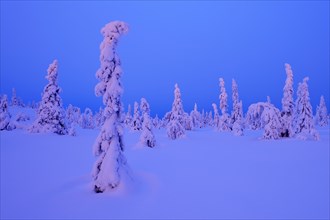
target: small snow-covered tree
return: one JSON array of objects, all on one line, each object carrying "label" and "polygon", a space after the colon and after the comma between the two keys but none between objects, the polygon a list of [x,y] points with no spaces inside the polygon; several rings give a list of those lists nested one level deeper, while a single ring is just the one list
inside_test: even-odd
[{"label": "small snow-covered tree", "polygon": [[2,95],[4,96],[0,96],[0,131],[3,130],[12,130],[16,128],[15,124],[11,122],[11,116],[8,110],[8,102],[7,95]]},{"label": "small snow-covered tree", "polygon": [[80,109],[79,107],[74,106],[71,104],[69,104],[66,110],[66,119],[69,125],[71,125],[71,123],[75,123],[78,124],[81,116]]},{"label": "small snow-covered tree", "polygon": [[140,142],[145,145],[149,147],[153,147],[157,144],[156,143],[155,137],[152,130],[153,127],[152,122],[150,116],[150,108],[148,103],[146,99],[145,98],[141,98],[141,102],[140,107],[143,115],[142,132],[140,138]]},{"label": "small snow-covered tree", "polygon": [[219,120],[220,120],[217,106],[214,102],[212,105],[214,113],[213,126],[217,128],[218,128],[219,124]]},{"label": "small snow-covered tree", "polygon": [[232,131],[233,131],[235,135],[239,136],[243,135],[243,118],[242,101],[239,100],[238,87],[236,82],[233,78],[232,80],[232,95],[233,107],[231,115],[231,123]]},{"label": "small snow-covered tree", "polygon": [[233,121],[232,128],[232,132],[237,136],[242,136],[243,134],[243,116],[242,105],[242,101],[238,101],[240,102],[236,103],[234,108],[233,115],[232,119],[234,119]]},{"label": "small snow-covered tree", "polygon": [[175,84],[174,96],[174,100],[172,105],[172,109],[169,115],[170,115],[169,123],[167,125],[167,133],[168,137],[172,139],[176,139],[184,136],[185,134],[185,130],[182,124],[185,122],[185,118],[181,97],[181,93],[179,88],[177,84]]},{"label": "small snow-covered tree", "polygon": [[212,111],[208,112],[210,113],[206,113],[206,126],[213,126],[213,118]]},{"label": "small snow-covered tree", "polygon": [[221,115],[219,119],[219,124],[218,129],[221,131],[229,131],[231,130],[229,116],[227,112],[228,107],[227,100],[228,95],[227,95],[225,87],[225,83],[223,79],[224,78],[219,78],[219,82],[220,90],[221,92],[219,96],[220,102]]},{"label": "small snow-covered tree", "polygon": [[203,123],[201,114],[199,113],[197,108],[197,104],[195,102],[194,109],[195,110],[191,111],[190,116],[193,129],[194,128],[201,128]]},{"label": "small snow-covered tree", "polygon": [[313,115],[312,108],[310,101],[307,80],[308,82],[309,78],[305,76],[302,83],[299,83],[297,93],[297,99],[295,105],[295,115],[293,124],[294,126],[294,130],[298,138],[305,139],[311,137],[316,140],[319,140],[319,135],[317,131],[315,130],[314,125]]},{"label": "small snow-covered tree", "polygon": [[95,126],[93,114],[92,110],[90,108],[86,108],[83,114],[82,113],[80,119],[79,123],[81,127],[81,128],[86,129],[94,129]]},{"label": "small snow-covered tree", "polygon": [[11,105],[14,106],[18,106],[19,104],[19,103],[16,93],[16,89],[14,88],[12,88],[12,92]]},{"label": "small snow-covered tree", "polygon": [[150,108],[149,104],[145,98],[141,98],[140,105],[141,112],[143,117],[146,112],[149,116],[150,114]]},{"label": "small snow-covered tree", "polygon": [[60,96],[60,92],[61,90],[57,83],[58,71],[58,63],[55,59],[52,64],[49,65],[47,72],[46,78],[49,82],[45,87],[43,92],[42,99],[39,105],[39,107],[37,112],[37,116],[36,120],[29,130],[32,132],[45,132],[56,133],[62,135],[68,134],[67,126],[65,122],[65,112],[62,106],[62,100]]},{"label": "small snow-covered tree", "polygon": [[72,122],[70,125],[69,129],[68,130],[68,135],[73,136],[77,136],[76,127],[76,122]]},{"label": "small snow-covered tree", "polygon": [[128,107],[128,110],[125,116],[125,118],[124,122],[126,126],[126,127],[131,128],[132,124],[132,119],[133,121],[131,113],[131,105],[129,103]]},{"label": "small snow-covered tree", "polygon": [[181,122],[185,130],[192,130],[193,128],[192,120],[189,114],[185,112],[184,111],[183,120],[182,122]]},{"label": "small snow-covered tree", "polygon": [[275,106],[270,103],[267,102],[267,103],[268,104],[263,106],[265,107],[261,115],[261,120],[262,126],[264,129],[263,138],[266,139],[276,139],[280,138],[281,134],[282,124],[281,126],[280,116],[281,118],[280,112]]},{"label": "small snow-covered tree", "polygon": [[126,23],[119,21],[115,21],[107,24],[100,30],[104,38],[100,46],[101,55],[100,56],[100,61],[101,65],[96,74],[96,76],[100,81],[95,88],[95,92],[96,96],[103,96],[103,102],[105,106],[104,113],[105,121],[93,147],[94,156],[99,156],[94,165],[92,175],[94,179],[94,191],[98,193],[117,187],[120,183],[121,177],[121,172],[125,167],[127,163],[123,153],[124,149],[123,138],[122,115],[122,108],[121,97],[123,90],[120,80],[122,73],[120,60],[116,52],[116,48],[118,43],[119,37],[128,31],[128,26]]},{"label": "small snow-covered tree", "polygon": [[153,120],[153,124],[155,128],[159,129],[162,125],[161,126],[161,121],[158,116],[157,113],[155,117]]},{"label": "small snow-covered tree", "polygon": [[294,94],[293,87],[293,72],[290,65],[286,63],[285,64],[285,69],[287,77],[285,83],[285,85],[283,89],[282,108],[281,116],[283,125],[282,123],[283,132],[281,132],[281,136],[284,137],[292,137],[294,133],[292,129],[292,124],[294,112],[294,107],[293,92]]},{"label": "small snow-covered tree", "polygon": [[132,126],[133,130],[141,130],[141,119],[139,111],[139,104],[136,102],[134,102],[134,113],[132,122]]},{"label": "small snow-covered tree", "polygon": [[100,107],[98,112],[96,113],[94,117],[95,119],[94,118],[95,123],[95,127],[99,128],[102,127],[103,123],[104,124],[105,119],[104,115],[104,111],[102,107]]},{"label": "small snow-covered tree", "polygon": [[324,98],[322,95],[320,98],[320,102],[318,106],[317,107],[316,113],[316,117],[315,119],[317,124],[322,127],[327,126],[329,124],[328,119],[328,114],[327,109]]}]

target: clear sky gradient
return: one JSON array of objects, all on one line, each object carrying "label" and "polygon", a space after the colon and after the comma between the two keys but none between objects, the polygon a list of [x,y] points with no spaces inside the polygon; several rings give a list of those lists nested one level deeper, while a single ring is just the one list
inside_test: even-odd
[{"label": "clear sky gradient", "polygon": [[185,111],[191,111],[195,102],[202,108],[208,111],[212,109],[211,103],[219,104],[219,77],[224,77],[231,107],[231,81],[234,77],[238,83],[240,96],[245,112],[250,104],[260,101],[265,101],[268,94],[276,106],[281,109],[282,91],[286,76],[283,63],[291,64],[294,74],[294,88],[296,93],[298,83],[306,76],[310,77],[309,85],[311,100],[314,110],[323,94],[329,110],[329,1],[251,1],[247,2],[205,1],[160,2],[142,1],[111,2],[75,1],[33,1],[1,1],[1,92],[11,96],[11,89],[15,87],[18,95],[26,102],[34,100],[39,101],[43,88],[47,82],[45,76],[49,64],[56,58],[59,63],[59,83],[62,89],[61,96],[66,107],[70,103],[82,108],[89,107],[96,111],[102,105],[101,98],[94,96],[94,88],[97,82],[95,73],[99,66],[99,46],[102,40],[100,29],[107,23],[114,20],[121,20],[130,24],[130,32],[120,40],[118,50],[124,73],[122,80],[124,87],[123,101],[126,109],[128,105],[145,97],[151,105],[151,113],[162,116],[172,107],[174,84],[178,82],[181,92]]}]

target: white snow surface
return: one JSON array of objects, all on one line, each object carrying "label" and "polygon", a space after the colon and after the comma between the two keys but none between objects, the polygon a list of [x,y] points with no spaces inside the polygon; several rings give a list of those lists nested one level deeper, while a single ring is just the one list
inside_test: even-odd
[{"label": "white snow surface", "polygon": [[[1,168],[0,219],[7,219],[125,219],[153,219],[160,218],[219,219],[329,219],[329,127],[316,127],[320,134],[320,141],[293,139],[265,140],[261,139],[262,131],[245,130],[245,136],[238,137],[226,132],[216,132],[212,127],[187,131],[185,137],[174,141],[168,138],[165,129],[154,130],[157,141],[157,148],[146,148],[137,147],[141,131],[132,132],[126,129],[124,137],[125,149],[124,153],[130,167],[130,176],[124,176],[119,186],[112,191],[96,194],[93,190],[91,168],[95,160],[91,147],[99,133],[97,129],[85,129],[77,128],[77,137],[43,133],[32,134],[22,129],[0,132]],[[13,117],[20,112],[29,115],[31,124],[35,117],[34,112],[26,108],[8,108]]]}]

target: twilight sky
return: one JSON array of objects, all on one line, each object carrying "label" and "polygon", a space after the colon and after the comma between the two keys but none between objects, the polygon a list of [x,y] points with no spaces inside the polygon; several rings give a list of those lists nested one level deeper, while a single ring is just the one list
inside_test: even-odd
[{"label": "twilight sky", "polygon": [[329,90],[329,1],[295,1],[289,2],[261,1],[245,2],[209,1],[156,2],[146,1],[119,2],[65,1],[52,2],[44,1],[1,1],[1,92],[11,96],[11,89],[15,87],[18,95],[26,102],[34,100],[40,101],[42,89],[47,83],[45,76],[49,64],[56,58],[59,63],[59,83],[62,89],[61,96],[66,107],[70,103],[82,108],[89,107],[96,111],[102,104],[101,98],[94,95],[94,88],[97,82],[95,73],[99,66],[99,46],[102,40],[100,29],[107,23],[114,20],[121,20],[130,24],[130,31],[119,42],[118,52],[122,62],[124,93],[123,100],[125,107],[144,96],[150,104],[152,116],[157,113],[161,116],[172,108],[174,84],[178,82],[182,95],[184,110],[191,112],[196,101],[200,109],[211,110],[213,102],[219,105],[219,76],[224,78],[231,108],[231,79],[236,78],[245,112],[250,104],[260,101],[266,101],[266,95],[270,96],[273,103],[281,109],[282,91],[286,77],[284,63],[290,63],[293,70],[295,83],[294,88],[296,93],[298,83],[306,76],[310,77],[309,86],[314,113],[320,97],[324,94],[328,109],[330,109]]}]

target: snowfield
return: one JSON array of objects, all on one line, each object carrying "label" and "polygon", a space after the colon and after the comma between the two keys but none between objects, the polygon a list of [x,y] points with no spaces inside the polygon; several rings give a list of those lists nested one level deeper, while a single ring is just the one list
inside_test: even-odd
[{"label": "snowfield", "polygon": [[[91,219],[163,218],[228,219],[329,219],[329,127],[326,128],[317,128],[320,133],[321,141],[306,141],[294,139],[270,140],[259,139],[262,135],[262,131],[253,131],[245,130],[245,136],[239,137],[227,132],[217,132],[212,127],[186,132],[185,137],[174,141],[168,138],[165,129],[154,129],[157,144],[155,148],[142,147],[138,144],[141,131],[134,132],[125,130],[125,155],[131,169],[129,175],[125,176],[120,187],[111,192],[100,194],[93,193],[91,170],[96,158],[92,154],[92,146],[100,130],[77,129],[77,137],[50,134],[33,134],[21,129],[10,131],[1,131],[1,219],[48,219],[52,218]],[[20,112],[12,108],[11,113]],[[31,115],[31,109],[27,109],[27,114]]]}]

